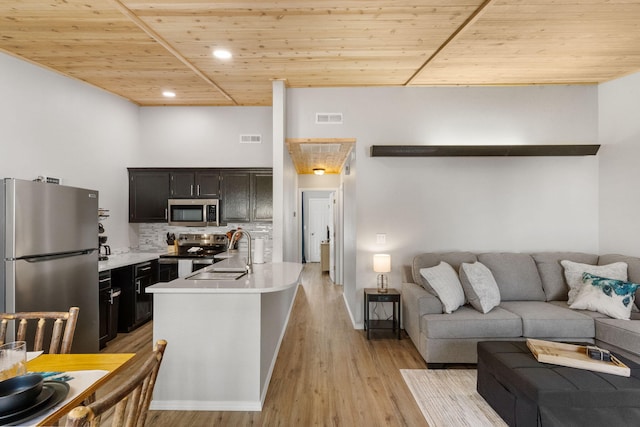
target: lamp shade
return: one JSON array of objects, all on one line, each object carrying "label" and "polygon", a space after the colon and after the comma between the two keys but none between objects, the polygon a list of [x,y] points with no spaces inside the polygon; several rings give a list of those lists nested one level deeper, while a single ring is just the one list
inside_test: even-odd
[{"label": "lamp shade", "polygon": [[391,271],[390,256],[389,254],[375,254],[373,258],[373,266],[374,272],[381,273],[386,273]]}]

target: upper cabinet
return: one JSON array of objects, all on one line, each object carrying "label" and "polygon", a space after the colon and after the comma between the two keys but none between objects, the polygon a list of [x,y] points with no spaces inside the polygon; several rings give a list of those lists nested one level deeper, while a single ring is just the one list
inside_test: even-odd
[{"label": "upper cabinet", "polygon": [[220,174],[219,170],[175,170],[170,172],[170,178],[171,182],[170,189],[171,198],[220,198]]},{"label": "upper cabinet", "polygon": [[272,221],[272,181],[272,168],[248,169],[229,168],[225,169],[163,168],[129,168],[129,222],[167,222],[167,199],[172,198],[207,198],[220,199],[220,219],[221,225],[231,222],[251,222]]},{"label": "upper cabinet", "polygon": [[251,176],[249,171],[223,171],[221,174],[221,212],[220,221],[224,224],[230,222],[250,222],[250,214]]},{"label": "upper cabinet", "polygon": [[220,198],[220,172],[217,170],[208,170],[206,171],[198,171],[195,176],[196,192],[196,196],[204,198]]},{"label": "upper cabinet", "polygon": [[265,172],[261,173],[252,173],[251,179],[252,185],[252,222],[263,221],[272,221],[273,217],[273,177],[272,172]]},{"label": "upper cabinet", "polygon": [[222,170],[221,175],[221,220],[223,224],[231,222],[251,222],[272,221],[273,206],[272,171],[267,169],[261,170]]},{"label": "upper cabinet", "polygon": [[167,202],[170,192],[170,176],[168,171],[129,168],[129,222],[135,223],[144,222],[167,222]]}]

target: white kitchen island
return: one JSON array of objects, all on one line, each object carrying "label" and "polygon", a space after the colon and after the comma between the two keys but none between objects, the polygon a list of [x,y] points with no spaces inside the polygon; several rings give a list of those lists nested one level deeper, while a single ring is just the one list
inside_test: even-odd
[{"label": "white kitchen island", "polygon": [[[164,338],[168,343],[156,383],[151,409],[160,410],[203,410],[212,411],[225,410],[260,411],[262,407],[296,293],[303,264],[293,263],[267,263],[253,265],[253,273],[234,280],[193,280],[186,277],[148,287],[147,292],[153,293],[153,328],[154,342]],[[233,257],[196,272],[192,276],[216,268],[241,265]]]}]

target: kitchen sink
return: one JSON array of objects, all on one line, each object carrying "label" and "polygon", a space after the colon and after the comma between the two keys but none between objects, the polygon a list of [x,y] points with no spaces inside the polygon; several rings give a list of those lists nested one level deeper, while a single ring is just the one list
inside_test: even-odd
[{"label": "kitchen sink", "polygon": [[186,277],[187,279],[194,280],[236,280],[243,276],[247,274],[246,269],[240,268],[214,268],[207,271],[202,272]]}]

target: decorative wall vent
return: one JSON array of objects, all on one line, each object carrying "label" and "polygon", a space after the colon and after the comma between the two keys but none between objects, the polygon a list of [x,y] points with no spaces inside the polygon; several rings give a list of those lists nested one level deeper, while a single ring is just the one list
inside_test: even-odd
[{"label": "decorative wall vent", "polygon": [[316,124],[343,124],[343,113],[316,113]]},{"label": "decorative wall vent", "polygon": [[262,138],[261,134],[248,134],[244,135],[240,135],[240,143],[245,143],[258,144],[262,142]]}]

